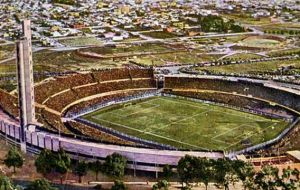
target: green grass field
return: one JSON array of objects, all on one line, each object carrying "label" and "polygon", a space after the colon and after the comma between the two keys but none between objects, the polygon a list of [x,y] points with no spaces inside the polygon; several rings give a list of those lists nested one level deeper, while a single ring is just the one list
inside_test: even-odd
[{"label": "green grass field", "polygon": [[71,46],[71,47],[82,46],[95,46],[93,45],[99,46],[103,44],[102,42],[95,37],[80,37],[76,38],[71,38],[60,40],[58,41],[64,45]]},{"label": "green grass field", "polygon": [[279,48],[283,46],[283,43],[279,41],[270,39],[263,38],[263,37],[252,36],[247,38],[242,41],[238,42],[238,45],[241,46],[253,47],[262,48],[267,48],[274,49]]},{"label": "green grass field", "polygon": [[84,116],[84,118],[102,125],[119,131],[129,135],[135,136],[140,138],[174,146],[180,148],[198,150],[202,149],[221,150],[236,150],[244,147],[241,141],[248,139],[253,144],[260,143],[271,139],[277,136],[289,124],[282,120],[273,120],[257,115],[242,112],[222,107],[192,101],[183,99],[164,97],[156,97],[124,104],[114,105]]}]

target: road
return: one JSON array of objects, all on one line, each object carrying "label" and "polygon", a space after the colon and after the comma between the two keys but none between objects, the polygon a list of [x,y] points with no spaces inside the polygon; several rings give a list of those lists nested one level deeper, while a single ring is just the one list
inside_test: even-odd
[{"label": "road", "polygon": [[[33,50],[33,52],[36,52],[41,51],[46,49],[50,49],[46,47],[34,47]],[[0,61],[0,64],[3,64],[7,62],[15,60],[15,55],[14,57],[8,58]]]}]

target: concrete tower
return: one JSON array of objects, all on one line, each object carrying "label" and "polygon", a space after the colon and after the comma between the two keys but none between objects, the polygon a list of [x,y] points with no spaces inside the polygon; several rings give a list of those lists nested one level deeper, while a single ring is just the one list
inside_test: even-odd
[{"label": "concrete tower", "polygon": [[16,43],[17,55],[17,72],[18,82],[19,104],[20,121],[21,129],[20,135],[21,143],[21,149],[26,152],[26,138],[25,129],[31,124],[35,124],[36,122],[35,116],[34,95],[33,67],[32,56],[31,32],[30,24],[30,20],[23,20],[23,37]]}]

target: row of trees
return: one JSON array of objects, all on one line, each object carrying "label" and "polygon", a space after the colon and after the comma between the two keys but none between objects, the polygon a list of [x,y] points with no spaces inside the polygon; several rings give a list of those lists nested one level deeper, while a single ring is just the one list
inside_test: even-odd
[{"label": "row of trees", "polygon": [[271,34],[286,35],[284,34],[291,35],[300,35],[300,31],[298,30],[285,30],[275,29],[273,30],[264,30],[264,33]]},{"label": "row of trees", "polygon": [[[168,189],[169,185],[168,180],[173,176],[178,177],[182,183],[182,189],[190,189],[193,183],[203,183],[207,189],[209,183],[213,183],[218,187],[224,187],[225,190],[229,190],[229,186],[233,185],[237,182],[242,182],[244,189],[255,190],[274,190],[278,189],[289,190],[295,190],[300,188],[300,172],[296,169],[285,168],[280,173],[278,168],[275,168],[269,165],[264,166],[260,171],[255,172],[252,164],[237,160],[231,160],[226,158],[217,160],[195,157],[187,155],[179,160],[177,167],[177,174],[173,171],[171,167],[167,165],[163,168],[163,180],[159,181],[153,185],[153,190]],[[85,176],[89,170],[94,171],[96,180],[100,172],[114,179],[115,183],[112,188],[114,190],[125,190],[127,189],[123,182],[118,180],[123,178],[125,174],[125,170],[127,162],[126,158],[116,153],[106,157],[104,162],[97,161],[87,163],[83,161],[76,161],[73,163],[68,155],[62,149],[55,153],[48,150],[43,150],[35,161],[35,165],[38,172],[44,175],[54,172],[60,174],[61,184],[63,181],[63,177],[67,172],[72,170],[79,178],[80,183],[83,176]],[[23,161],[22,154],[15,148],[11,148],[3,162],[9,167],[17,168],[23,166]],[[53,189],[46,180],[41,179],[33,182],[26,189],[32,190],[42,186],[49,190]],[[13,186],[7,177],[0,177],[0,189],[9,190],[18,188]]]},{"label": "row of trees", "polygon": [[68,171],[72,170],[79,177],[79,181],[81,184],[82,177],[86,175],[89,170],[93,171],[96,175],[96,180],[98,180],[98,175],[100,172],[114,179],[121,179],[124,175],[127,162],[126,158],[120,155],[115,153],[106,157],[104,163],[102,163],[99,161],[91,162],[87,163],[83,161],[77,161],[73,164],[71,164],[71,160],[64,150],[60,149],[57,153],[52,152],[48,150],[44,149],[39,155],[35,162],[35,165],[38,172],[45,176],[46,175],[53,172],[60,174],[61,182],[62,184],[63,177]]},{"label": "row of trees", "polygon": [[[115,153],[106,157],[104,162],[97,161],[88,163],[83,161],[72,161],[71,159],[65,151],[61,149],[57,152],[53,152],[45,149],[40,152],[40,153],[35,161],[35,165],[37,172],[42,174],[44,177],[48,174],[53,173],[59,174],[60,176],[61,183],[63,183],[64,175],[71,171],[78,176],[78,180],[81,184],[82,180],[82,177],[86,175],[89,170],[95,173],[96,180],[98,180],[98,176],[100,172],[110,177],[115,180],[115,184],[113,185],[112,189],[116,190],[117,189],[121,190],[126,188],[123,182],[118,179],[122,179],[125,174],[125,169],[127,164],[127,160],[119,154]],[[16,168],[20,168],[23,166],[24,160],[23,156],[17,148],[12,147],[7,154],[4,163],[8,168],[13,168],[14,173],[16,172]],[[35,181],[32,185],[27,188],[28,190],[35,189],[41,189],[36,187],[42,186],[46,188],[45,190],[52,190],[49,184],[45,179]],[[12,184],[6,176],[1,178],[5,187],[11,187],[11,189],[17,189]],[[10,190],[10,188],[2,188],[5,190]]]},{"label": "row of trees", "polygon": [[251,164],[238,160],[221,159],[215,160],[203,158],[194,157],[190,156],[184,156],[179,162],[177,167],[177,171],[182,184],[186,184],[186,186],[182,185],[184,189],[190,189],[192,183],[204,183],[207,189],[209,183],[214,183],[218,187],[224,187],[225,190],[229,190],[229,186],[233,185],[237,182],[242,181],[244,189],[255,190],[277,190],[275,189],[294,190],[300,188],[300,182],[299,184],[300,177],[298,169],[283,169],[282,174],[283,175],[279,175],[279,169],[273,167],[269,165],[264,166],[261,171],[255,172],[253,167]]},{"label": "row of trees", "polygon": [[[26,190],[57,190],[57,188],[52,187],[50,183],[47,180],[43,179],[37,179],[29,184],[25,189]],[[0,176],[0,189],[3,190],[23,190],[23,188],[19,186],[14,185],[8,177],[4,176]],[[111,189],[112,190],[126,190],[128,189],[122,181],[116,180],[114,183],[114,184]],[[93,188],[96,190],[100,190],[102,189],[101,185],[98,185]]]}]

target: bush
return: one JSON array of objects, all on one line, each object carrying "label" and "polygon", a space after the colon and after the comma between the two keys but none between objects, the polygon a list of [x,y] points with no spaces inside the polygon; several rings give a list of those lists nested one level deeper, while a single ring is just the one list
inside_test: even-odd
[{"label": "bush", "polygon": [[13,147],[9,150],[9,151],[5,158],[4,163],[8,168],[13,167],[14,173],[16,172],[16,168],[19,168],[23,166],[23,159],[22,155],[17,148]]},{"label": "bush", "polygon": [[44,179],[37,179],[39,180],[35,180],[35,181],[30,183],[29,186],[24,190],[58,190],[55,188],[51,187],[50,183],[46,180]]},{"label": "bush", "polygon": [[127,190],[128,189],[125,185],[123,181],[122,181],[116,180],[118,181],[115,181],[113,186],[112,186],[111,190]]},{"label": "bush", "polygon": [[126,169],[127,162],[126,158],[119,154],[115,153],[106,157],[105,162],[103,165],[104,171],[105,174],[111,177],[119,179],[123,177],[125,172],[125,167]]},{"label": "bush", "polygon": [[161,180],[159,181],[155,184],[153,185],[152,190],[168,190],[169,189],[169,185],[168,181],[164,180]]}]

